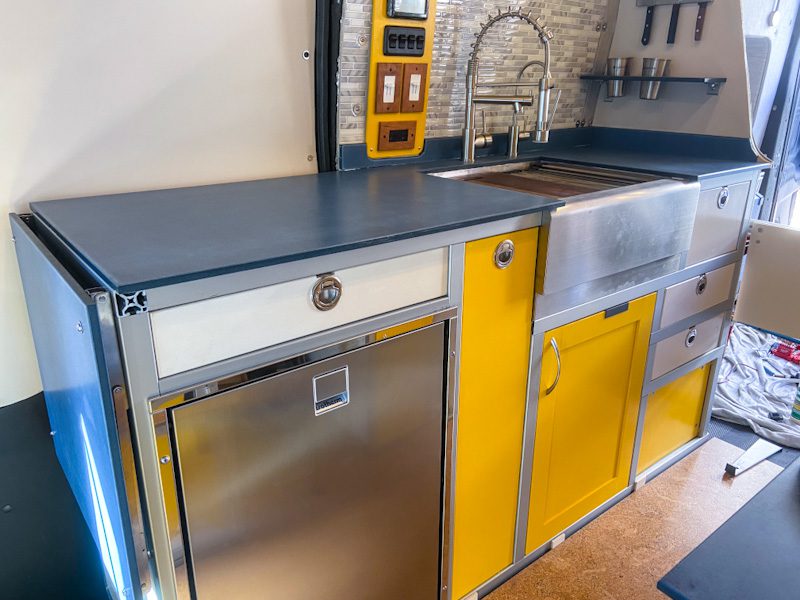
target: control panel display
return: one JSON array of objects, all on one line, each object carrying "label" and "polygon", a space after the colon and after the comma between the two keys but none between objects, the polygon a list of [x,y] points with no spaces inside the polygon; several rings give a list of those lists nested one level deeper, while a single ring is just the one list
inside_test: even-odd
[{"label": "control panel display", "polygon": [[387,16],[394,18],[402,18],[427,19],[427,0],[387,0]]}]

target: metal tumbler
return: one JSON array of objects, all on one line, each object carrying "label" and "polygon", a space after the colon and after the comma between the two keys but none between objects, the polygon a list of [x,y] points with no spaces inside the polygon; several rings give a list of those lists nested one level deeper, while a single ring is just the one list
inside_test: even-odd
[{"label": "metal tumbler", "polygon": [[[606,75],[611,76],[623,76],[627,75],[629,58],[608,58],[607,65]],[[624,96],[624,80],[607,80],[607,97],[611,98]]]},{"label": "metal tumbler", "polygon": [[[663,77],[665,74],[671,59],[655,58],[643,58],[642,77]],[[661,84],[661,81],[642,81],[640,85],[640,98],[647,100],[657,100]]]}]

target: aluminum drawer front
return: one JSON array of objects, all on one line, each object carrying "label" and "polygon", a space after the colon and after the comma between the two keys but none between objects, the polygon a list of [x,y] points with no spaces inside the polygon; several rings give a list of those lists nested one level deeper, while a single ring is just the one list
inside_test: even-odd
[{"label": "aluminum drawer front", "polygon": [[[304,367],[172,410],[172,420],[195,587],[199,598],[278,598],[285,600],[374,598],[434,600],[438,599],[439,547],[442,475],[445,328],[440,324]],[[328,402],[323,396],[339,393],[346,378],[349,382],[348,403]],[[333,373],[323,384],[318,376]],[[347,366],[347,379],[339,370]]]},{"label": "aluminum drawer front", "polygon": [[[726,313],[722,313],[661,341],[656,344],[651,379],[659,377],[690,361],[718,347]],[[691,345],[687,347],[687,338],[692,330],[696,330],[696,337]]]},{"label": "aluminum drawer front", "polygon": [[660,327],[664,327],[719,304],[730,298],[737,264],[731,264],[666,288]]},{"label": "aluminum drawer front", "polygon": [[447,295],[449,253],[447,247],[341,270],[334,273],[342,282],[342,298],[332,310],[320,311],[311,303],[311,291],[318,277],[309,277],[256,289],[153,312],[150,316],[159,377],[165,377],[373,316]]},{"label": "aluminum drawer front", "polygon": [[[738,184],[705,190],[700,193],[700,199],[697,210],[697,214],[687,259],[687,266],[695,264],[735,250],[738,246],[743,219],[748,200],[750,181]],[[725,189],[728,194],[728,201],[720,208],[719,198]]]}]

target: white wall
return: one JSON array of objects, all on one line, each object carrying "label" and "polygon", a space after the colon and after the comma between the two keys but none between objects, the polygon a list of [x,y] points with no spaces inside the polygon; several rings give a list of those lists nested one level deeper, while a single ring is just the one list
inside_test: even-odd
[{"label": "white wall", "polygon": [[[698,42],[693,41],[698,5],[691,3],[681,7],[675,43],[668,46],[666,39],[671,13],[671,6],[659,6],[655,8],[652,32],[648,47],[640,44],[646,8],[636,6],[636,0],[621,0],[610,53],[614,57],[634,57],[632,75],[641,75],[641,57],[660,57],[672,59],[668,75],[685,76],[715,76],[728,78],[718,96],[708,96],[704,85],[679,83],[663,84],[658,101],[639,100],[639,82],[630,84],[626,96],[606,103],[604,88],[597,103],[593,125],[601,126],[750,138],[750,123],[742,14],[740,0],[716,0],[708,5],[702,39]],[[761,2],[766,0],[741,0]]]},{"label": "white wall", "polygon": [[[227,0],[0,0],[0,213],[24,211],[31,200],[199,184],[314,172],[316,163],[313,129],[313,62],[314,0]],[[0,406],[28,397],[41,389],[6,216],[0,221]],[[309,61],[301,57],[305,49],[313,53]]]},{"label": "white wall", "polygon": [[[775,7],[776,0],[742,0],[744,35],[765,38],[770,42],[769,59],[760,95],[759,104],[753,117],[753,140],[760,146],[768,123],[792,34],[797,24],[797,17],[800,0],[781,0],[778,5],[780,18],[771,23],[769,17]],[[751,90],[761,82],[750,81]]]}]

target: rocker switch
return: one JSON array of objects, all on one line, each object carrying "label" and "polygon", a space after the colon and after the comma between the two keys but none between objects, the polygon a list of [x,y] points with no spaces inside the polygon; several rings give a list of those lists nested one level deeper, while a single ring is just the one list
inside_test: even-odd
[{"label": "rocker switch", "polygon": [[425,48],[425,29],[418,27],[385,26],[384,31],[383,55],[387,56],[412,56],[419,57],[423,56]]}]

